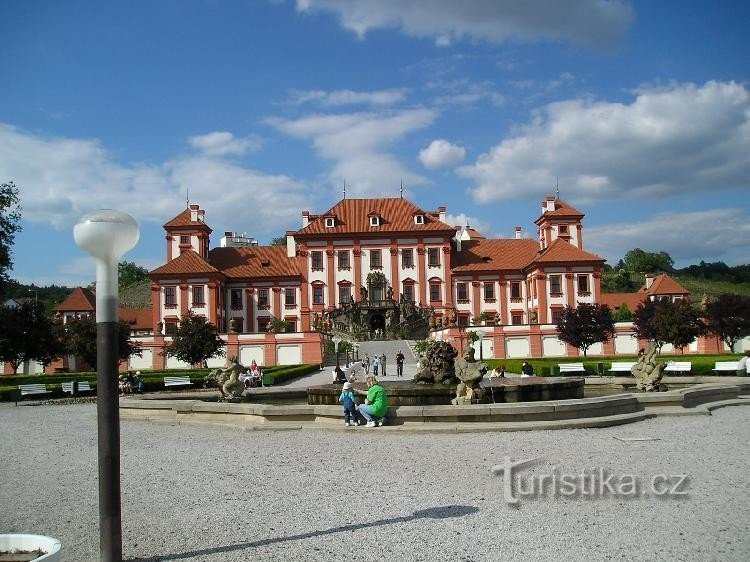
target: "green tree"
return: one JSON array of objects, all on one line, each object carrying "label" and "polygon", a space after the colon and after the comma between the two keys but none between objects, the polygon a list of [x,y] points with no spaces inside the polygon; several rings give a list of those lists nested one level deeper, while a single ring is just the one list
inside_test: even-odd
[{"label": "green tree", "polygon": [[609,341],[614,335],[615,329],[611,311],[607,305],[583,303],[579,303],[575,309],[567,305],[562,311],[556,326],[558,334],[560,340],[582,350],[586,358],[588,348],[596,343]]},{"label": "green tree", "polygon": [[190,310],[187,315],[182,317],[172,342],[166,349],[167,354],[191,365],[204,365],[207,360],[213,357],[225,355],[223,349],[225,345],[214,325],[207,321],[205,317],[194,315]]},{"label": "green tree", "polygon": [[15,234],[22,229],[19,223],[21,216],[21,209],[19,201],[19,191],[13,182],[0,184],[0,297],[7,297],[6,285],[9,280],[8,272],[12,269],[12,249],[15,238]]},{"label": "green tree", "polygon": [[65,350],[54,328],[54,322],[45,312],[43,303],[31,301],[17,307],[0,307],[0,361],[8,362],[16,373],[19,366],[26,361],[35,360],[41,363],[45,368],[55,359],[63,355]]},{"label": "green tree", "polygon": [[285,236],[280,236],[271,239],[270,244],[272,246],[286,246],[287,244],[287,237]]},{"label": "green tree", "polygon": [[616,313],[613,314],[613,318],[615,322],[627,322],[632,320],[633,314],[628,307],[627,303],[622,303]]},{"label": "green tree", "polygon": [[744,295],[730,294],[721,294],[714,300],[707,303],[705,311],[708,332],[713,334],[723,340],[732,351],[737,342],[750,334],[750,297]]},{"label": "green tree", "polygon": [[[80,357],[90,368],[97,368],[97,327],[95,319],[91,317],[69,319],[64,326],[64,340],[67,353]],[[134,355],[141,357],[142,353],[139,343],[130,341],[130,326],[121,320],[118,327],[118,358],[123,361]]]},{"label": "green tree", "polygon": [[637,308],[633,319],[635,332],[639,338],[649,340],[655,343],[659,352],[665,343],[669,343],[678,348],[684,347],[688,345],[705,332],[705,327],[699,316],[698,312],[687,299],[681,299],[674,301],[666,300],[648,300],[640,304]]},{"label": "green tree", "polygon": [[139,266],[133,262],[123,261],[118,263],[118,285],[121,287],[126,287],[145,281],[149,279],[149,272],[145,267]]},{"label": "green tree", "polygon": [[658,252],[647,252],[639,248],[632,249],[625,254],[623,266],[628,272],[639,273],[651,273],[671,270],[674,262],[670,255],[664,251]]}]

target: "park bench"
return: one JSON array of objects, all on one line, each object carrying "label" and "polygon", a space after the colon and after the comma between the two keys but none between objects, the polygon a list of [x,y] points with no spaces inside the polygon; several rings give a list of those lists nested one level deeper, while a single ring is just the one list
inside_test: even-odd
[{"label": "park bench", "polygon": [[738,361],[716,361],[713,370],[717,372],[732,372],[732,375],[736,373],[738,369]]},{"label": "park bench", "polygon": [[690,361],[686,361],[682,362],[678,361],[668,361],[664,371],[672,373],[687,373],[691,371],[692,366]]},{"label": "park bench", "polygon": [[[92,391],[89,381],[77,381],[77,393],[88,392]],[[73,394],[73,386],[75,381],[69,381],[67,382],[62,382],[61,384],[63,392]]]},{"label": "park bench", "polygon": [[582,363],[565,363],[561,364],[558,364],[559,369],[561,374],[566,373],[585,373],[584,367]]},{"label": "park bench", "polygon": [[48,391],[45,384],[23,384],[18,386],[19,392],[21,398],[28,395],[39,395],[48,394],[52,391]]},{"label": "park bench", "polygon": [[164,376],[164,387],[177,386],[188,386],[192,384],[190,377],[184,376]]},{"label": "park bench", "polygon": [[610,372],[615,373],[625,373],[630,374],[632,367],[636,365],[636,362],[613,362],[610,368]]}]

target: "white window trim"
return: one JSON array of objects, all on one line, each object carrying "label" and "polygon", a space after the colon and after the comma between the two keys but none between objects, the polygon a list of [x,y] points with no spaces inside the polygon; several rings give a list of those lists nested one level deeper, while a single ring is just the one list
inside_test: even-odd
[{"label": "white window trim", "polygon": [[424,216],[419,214],[414,216],[414,220],[415,224],[424,224]]},{"label": "white window trim", "polygon": [[325,224],[326,228],[331,228],[335,227],[335,219],[330,217],[325,219]]},{"label": "white window trim", "polygon": [[380,217],[378,216],[371,216],[370,219],[370,226],[380,226]]}]

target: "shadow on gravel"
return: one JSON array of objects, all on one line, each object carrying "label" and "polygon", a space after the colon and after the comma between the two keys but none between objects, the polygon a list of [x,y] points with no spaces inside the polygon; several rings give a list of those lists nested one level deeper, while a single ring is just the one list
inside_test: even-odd
[{"label": "shadow on gravel", "polygon": [[319,531],[315,531],[282,537],[270,538],[255,541],[186,552],[142,558],[134,558],[126,559],[132,562],[153,562],[184,559],[201,556],[223,553],[293,541],[375,527],[409,522],[419,519],[445,519],[470,515],[477,513],[480,509],[474,506],[454,505],[449,505],[415,511],[412,515],[387,519],[383,519],[367,523],[352,524]]}]

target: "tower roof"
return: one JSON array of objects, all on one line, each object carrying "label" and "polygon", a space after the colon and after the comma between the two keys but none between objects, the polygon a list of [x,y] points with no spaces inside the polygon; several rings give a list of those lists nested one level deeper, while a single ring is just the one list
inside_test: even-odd
[{"label": "tower roof", "polygon": [[538,225],[544,220],[552,217],[557,218],[567,218],[580,220],[586,215],[561,199],[556,199],[550,195],[544,203],[548,205],[551,202],[553,202],[553,210],[545,209],[538,219],[534,223]]}]

